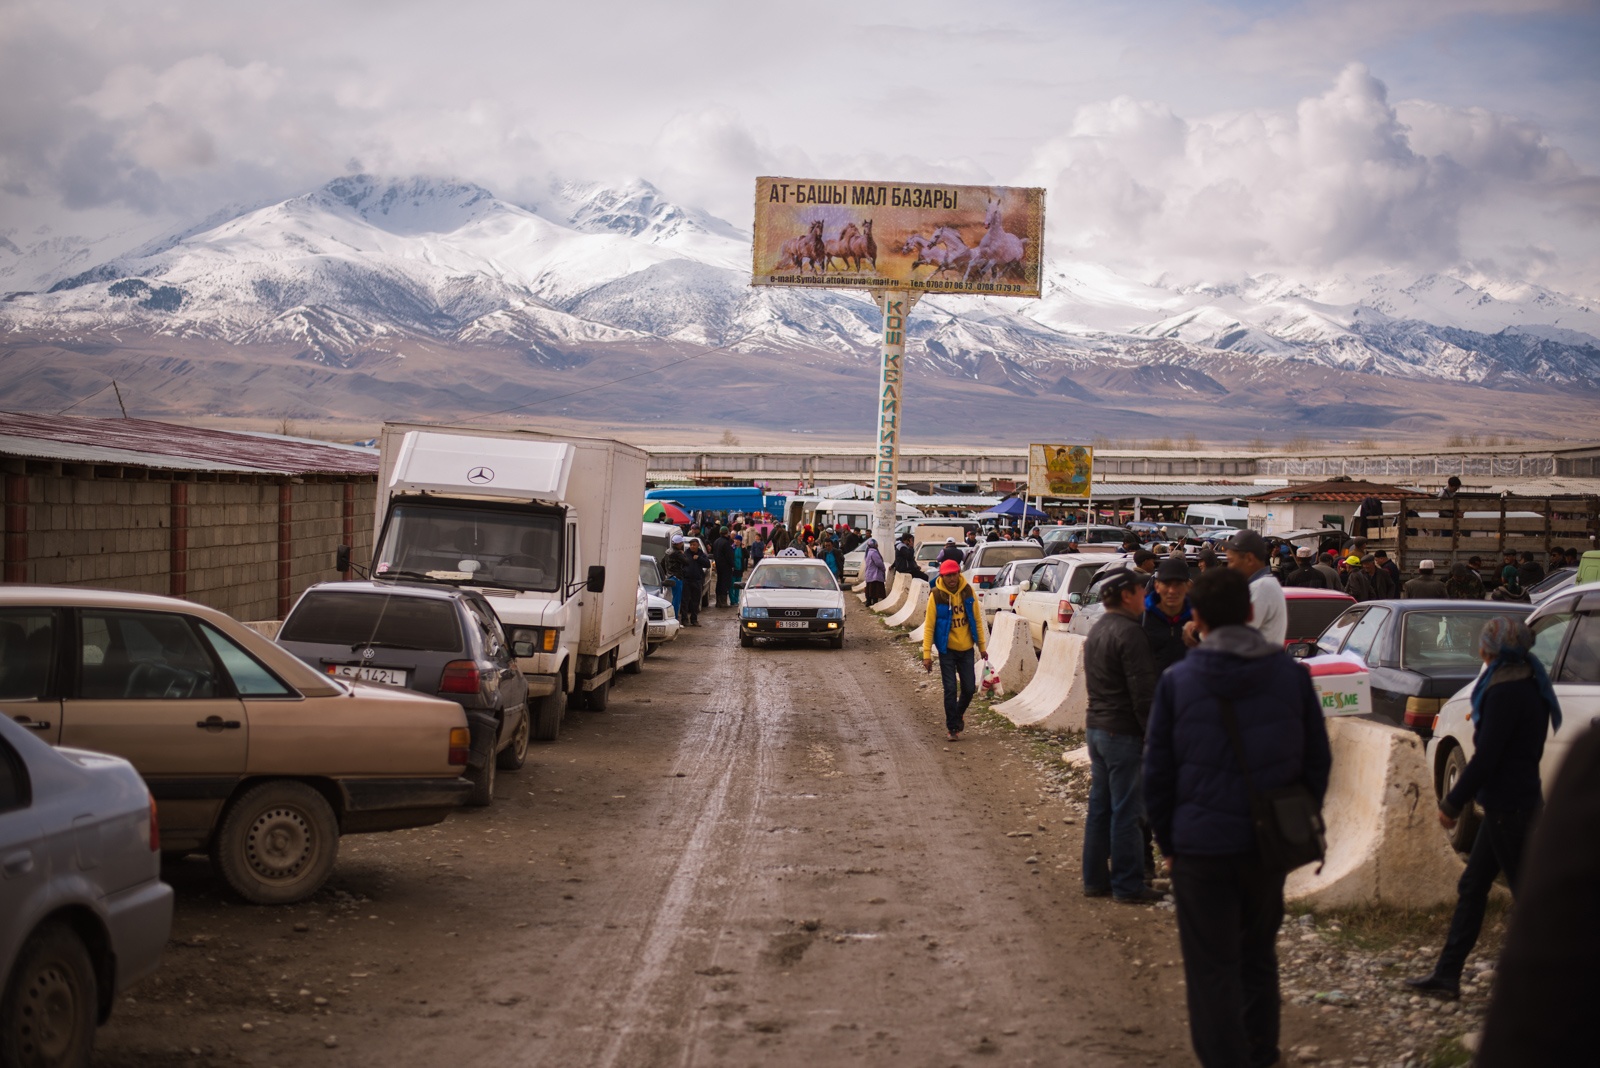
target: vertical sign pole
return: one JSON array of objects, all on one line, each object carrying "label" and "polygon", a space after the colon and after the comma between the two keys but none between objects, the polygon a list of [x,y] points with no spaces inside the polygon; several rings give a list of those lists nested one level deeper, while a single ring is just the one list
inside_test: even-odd
[{"label": "vertical sign pole", "polygon": [[905,327],[909,313],[919,294],[902,290],[873,292],[883,317],[877,437],[875,445],[874,504],[872,534],[886,558],[894,551],[892,542],[897,508],[899,444],[903,425],[903,368],[905,348]]}]

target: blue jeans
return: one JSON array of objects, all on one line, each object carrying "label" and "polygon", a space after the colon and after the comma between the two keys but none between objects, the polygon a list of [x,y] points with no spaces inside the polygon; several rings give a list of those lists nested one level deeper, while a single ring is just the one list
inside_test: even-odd
[{"label": "blue jeans", "polygon": [[1144,889],[1143,842],[1139,822],[1143,814],[1141,779],[1143,738],[1091,728],[1086,732],[1092,772],[1083,854],[1083,878],[1086,891],[1111,891],[1115,897],[1133,897]]},{"label": "blue jeans", "polygon": [[675,576],[666,576],[666,583],[672,589],[671,598],[675,616],[681,617],[681,611],[683,584],[681,580]]},{"label": "blue jeans", "polygon": [[956,734],[964,729],[964,715],[972,700],[976,690],[975,667],[975,648],[960,651],[938,653],[943,690],[947,731]]}]

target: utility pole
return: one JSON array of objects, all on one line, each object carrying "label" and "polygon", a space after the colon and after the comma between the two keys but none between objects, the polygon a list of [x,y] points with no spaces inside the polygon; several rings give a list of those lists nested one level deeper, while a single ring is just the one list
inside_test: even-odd
[{"label": "utility pole", "polygon": [[875,468],[872,534],[883,552],[891,551],[898,501],[898,466],[900,438],[903,430],[905,330],[910,311],[920,296],[920,292],[903,290],[874,290],[873,295],[882,315],[878,426]]}]

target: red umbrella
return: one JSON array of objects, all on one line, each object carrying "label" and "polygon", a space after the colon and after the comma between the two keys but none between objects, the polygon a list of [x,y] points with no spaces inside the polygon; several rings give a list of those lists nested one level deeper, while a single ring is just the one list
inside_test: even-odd
[{"label": "red umbrella", "polygon": [[643,521],[654,522],[662,522],[683,525],[692,523],[691,517],[673,502],[655,500],[646,502],[643,511]]}]

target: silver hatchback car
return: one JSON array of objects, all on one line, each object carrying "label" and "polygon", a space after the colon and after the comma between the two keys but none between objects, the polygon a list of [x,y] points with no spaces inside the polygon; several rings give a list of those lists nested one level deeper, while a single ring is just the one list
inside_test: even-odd
[{"label": "silver hatchback car", "polygon": [[159,834],[154,801],[139,774],[124,759],[81,750],[52,748],[7,716],[0,716],[0,978],[0,1065],[88,1066],[97,1024],[108,1019],[116,993],[156,967],[172,926],[173,890],[160,880]]}]

